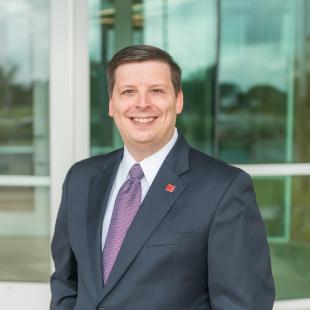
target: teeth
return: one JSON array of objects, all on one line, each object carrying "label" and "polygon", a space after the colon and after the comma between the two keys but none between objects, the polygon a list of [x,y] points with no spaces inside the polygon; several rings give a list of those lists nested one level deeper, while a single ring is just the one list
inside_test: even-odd
[{"label": "teeth", "polygon": [[140,123],[147,123],[151,122],[155,119],[154,117],[146,118],[135,118],[134,116],[133,121]]}]

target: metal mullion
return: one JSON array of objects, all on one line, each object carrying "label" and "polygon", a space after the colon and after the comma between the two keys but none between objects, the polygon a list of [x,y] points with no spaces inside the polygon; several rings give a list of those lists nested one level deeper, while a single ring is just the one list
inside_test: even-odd
[{"label": "metal mullion", "polygon": [[283,163],[285,164],[247,164],[233,165],[240,168],[241,168],[252,176],[310,176],[310,163],[299,163],[287,164]]},{"label": "metal mullion", "polygon": [[310,299],[298,299],[294,300],[290,300],[276,301],[274,306],[273,310],[306,310],[310,309]]},{"label": "metal mullion", "polygon": [[48,176],[31,176],[11,175],[0,175],[0,186],[3,187],[49,187],[50,185],[50,177]]}]

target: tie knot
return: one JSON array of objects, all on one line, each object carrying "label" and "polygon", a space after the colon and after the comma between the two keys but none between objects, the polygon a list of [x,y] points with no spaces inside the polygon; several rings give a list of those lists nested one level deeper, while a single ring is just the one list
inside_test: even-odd
[{"label": "tie knot", "polygon": [[140,165],[138,164],[134,164],[131,168],[129,172],[130,176],[130,178],[135,179],[142,179],[144,175],[143,171]]}]

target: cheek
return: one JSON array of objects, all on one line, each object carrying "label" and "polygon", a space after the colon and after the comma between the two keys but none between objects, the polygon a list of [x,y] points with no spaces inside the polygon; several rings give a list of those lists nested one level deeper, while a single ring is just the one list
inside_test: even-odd
[{"label": "cheek", "polygon": [[109,115],[115,118],[120,117],[126,115],[128,108],[125,104],[117,104],[112,105],[109,105]]}]

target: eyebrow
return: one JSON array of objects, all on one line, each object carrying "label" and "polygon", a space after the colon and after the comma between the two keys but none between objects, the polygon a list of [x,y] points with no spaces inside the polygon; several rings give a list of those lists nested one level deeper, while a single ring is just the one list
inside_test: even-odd
[{"label": "eyebrow", "polygon": [[126,88],[134,88],[135,86],[134,85],[126,84],[125,85],[121,85],[117,87],[117,89]]},{"label": "eyebrow", "polygon": [[[136,86],[131,84],[123,84],[125,85],[121,85],[117,87],[118,90],[126,88],[136,88]],[[154,84],[151,84],[147,86],[149,87],[153,87],[151,88],[156,87],[167,88],[167,85],[158,83]]]},{"label": "eyebrow", "polygon": [[164,84],[151,84],[150,87],[160,87],[165,88],[168,87]]}]

